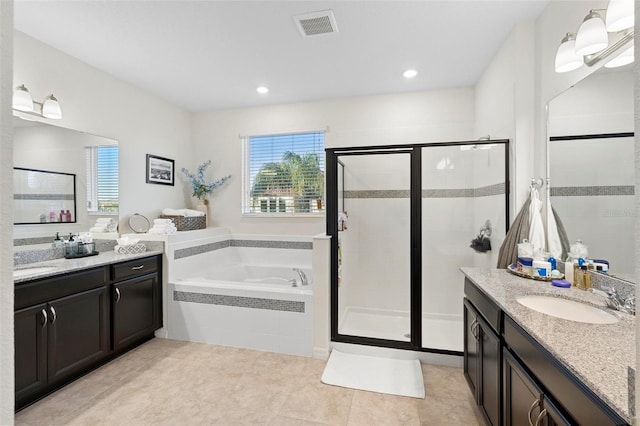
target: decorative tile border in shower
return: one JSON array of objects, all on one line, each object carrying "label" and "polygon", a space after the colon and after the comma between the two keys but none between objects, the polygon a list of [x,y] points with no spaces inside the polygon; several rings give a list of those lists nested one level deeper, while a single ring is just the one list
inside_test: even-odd
[{"label": "decorative tile border in shower", "polygon": [[62,200],[75,200],[75,194],[14,194],[14,200],[51,200],[55,201]]},{"label": "decorative tile border in shower", "polygon": [[[426,189],[422,190],[422,198],[469,198],[490,196],[497,195],[503,195],[505,192],[505,182],[476,188],[446,189]],[[410,190],[354,190],[350,191],[344,191],[344,198],[353,199],[375,198],[379,199],[400,198],[409,198],[410,194]]]},{"label": "decorative tile border in shower", "polygon": [[174,260],[175,260],[225,248],[230,247],[261,248],[288,249],[300,249],[309,250],[313,249],[313,242],[297,241],[286,241],[264,240],[239,240],[231,239],[213,243],[206,244],[175,250],[174,255]]},{"label": "decorative tile border in shower", "polygon": [[200,293],[177,291],[173,291],[173,301],[208,304],[256,309],[290,312],[305,313],[305,303],[300,301],[294,301],[246,297],[242,296],[234,296]]},{"label": "decorative tile border in shower", "polygon": [[556,187],[551,187],[550,194],[552,196],[618,196],[635,195],[635,189],[633,185],[611,185],[609,186],[578,186]]}]

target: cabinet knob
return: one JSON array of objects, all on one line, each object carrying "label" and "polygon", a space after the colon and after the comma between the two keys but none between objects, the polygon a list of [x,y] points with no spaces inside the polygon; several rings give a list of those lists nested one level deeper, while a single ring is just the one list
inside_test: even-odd
[{"label": "cabinet knob", "polygon": [[115,301],[116,303],[120,301],[121,297],[121,294],[118,288],[115,288],[115,293],[116,297]]},{"label": "cabinet knob", "polygon": [[43,328],[46,327],[47,321],[48,323],[48,318],[47,313],[45,308],[43,308],[41,312],[42,314],[42,326]]},{"label": "cabinet knob", "polygon": [[[533,403],[530,408],[528,412],[528,421],[530,426],[534,426],[531,416],[533,411],[535,407],[539,406],[540,402],[540,400],[538,397]],[[538,424],[536,420],[536,425]],[[539,415],[538,418],[539,420]]]},{"label": "cabinet knob", "polygon": [[57,315],[55,310],[53,306],[50,306],[49,308],[52,315],[51,320],[51,321],[52,326],[55,322],[57,318]]}]

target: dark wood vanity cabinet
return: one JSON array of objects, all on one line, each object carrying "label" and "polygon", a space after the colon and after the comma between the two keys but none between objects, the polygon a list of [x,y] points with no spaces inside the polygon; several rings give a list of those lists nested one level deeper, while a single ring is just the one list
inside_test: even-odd
[{"label": "dark wood vanity cabinet", "polygon": [[112,266],[112,276],[116,279],[127,277],[122,281],[114,282],[111,287],[113,304],[113,349],[117,351],[132,345],[151,334],[157,329],[161,327],[161,290],[157,272],[158,268],[158,258],[150,258],[141,260],[128,262]]},{"label": "dark wood vanity cabinet", "polygon": [[[135,261],[89,269],[58,276],[21,283],[15,286],[15,305],[14,320],[15,342],[15,401],[17,410],[153,336],[155,330],[161,327],[161,256],[153,256]],[[114,282],[116,277],[125,277],[122,281]],[[139,269],[129,270],[141,265],[145,266]]]},{"label": "dark wood vanity cabinet", "polygon": [[485,297],[470,291],[464,301],[464,322],[465,326],[464,339],[465,344],[464,351],[464,374],[487,424],[497,426],[501,425],[501,387],[502,381],[501,368],[501,341],[497,332],[489,323],[484,315],[476,306],[485,304],[478,298]]},{"label": "dark wood vanity cabinet", "polygon": [[488,296],[469,280],[465,278],[464,321],[464,375],[488,425],[523,426],[586,425],[626,425],[625,421],[577,378],[551,354],[494,303]]}]

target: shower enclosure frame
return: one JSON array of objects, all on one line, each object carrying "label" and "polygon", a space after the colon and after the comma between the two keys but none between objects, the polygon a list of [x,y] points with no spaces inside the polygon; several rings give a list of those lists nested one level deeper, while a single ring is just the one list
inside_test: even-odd
[{"label": "shower enclosure frame", "polygon": [[[509,212],[510,202],[510,163],[509,139],[483,140],[371,146],[365,146],[330,148],[325,148],[326,190],[326,233],[331,236],[330,249],[330,338],[332,342],[356,344],[450,355],[462,355],[463,352],[422,347],[422,179],[422,148],[499,144],[504,145],[505,157],[505,233],[509,230],[510,218]],[[411,167],[410,174],[410,325],[410,341],[404,341],[340,334],[338,330],[339,311],[338,306],[338,173],[339,156],[374,155],[376,154],[409,154]]]}]

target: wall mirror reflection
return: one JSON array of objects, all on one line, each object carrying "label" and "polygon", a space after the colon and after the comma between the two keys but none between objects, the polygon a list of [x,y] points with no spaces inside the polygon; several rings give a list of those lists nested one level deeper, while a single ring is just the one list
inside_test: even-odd
[{"label": "wall mirror reflection", "polygon": [[119,208],[118,144],[115,140],[53,125],[39,121],[14,116],[14,167],[22,169],[31,169],[53,171],[77,176],[75,182],[76,211],[72,216],[72,221],[61,220],[58,210],[55,225],[51,225],[50,210],[46,212],[47,223],[40,222],[40,215],[45,212],[38,213],[37,219],[33,220],[33,213],[19,209],[14,213],[14,242],[18,245],[44,243],[53,238],[56,232],[64,234],[90,231],[99,218],[112,218],[117,224]]},{"label": "wall mirror reflection", "polygon": [[21,168],[14,168],[13,178],[14,198],[13,206],[14,220],[14,225],[31,224],[76,223],[76,174]]},{"label": "wall mirror reflection", "polygon": [[633,282],[635,264],[634,250],[634,98],[633,70],[630,66],[612,69],[601,68],[550,102],[548,106],[548,176],[550,201],[563,221],[570,241],[581,240],[588,248],[589,258],[607,260],[610,265],[609,274]]}]

